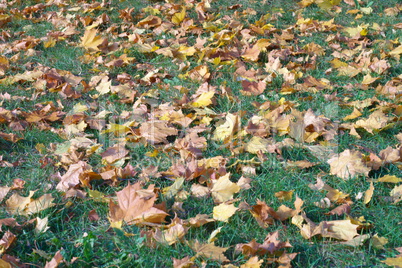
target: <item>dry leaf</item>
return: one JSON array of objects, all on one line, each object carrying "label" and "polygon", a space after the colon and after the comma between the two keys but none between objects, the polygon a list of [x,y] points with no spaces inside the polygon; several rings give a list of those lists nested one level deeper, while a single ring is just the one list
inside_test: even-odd
[{"label": "dry leaf", "polygon": [[399,178],[393,175],[386,175],[378,179],[378,182],[397,183],[402,182],[402,178]]},{"label": "dry leaf", "polygon": [[231,182],[229,178],[230,177],[230,173],[225,174],[227,175],[221,176],[218,180],[214,180],[212,183],[211,193],[213,198],[214,198],[215,203],[222,203],[228,201],[232,199],[234,194],[239,192],[240,191],[240,187],[235,183]]},{"label": "dry leaf", "polygon": [[369,189],[365,191],[364,197],[364,201],[363,202],[365,205],[369,203],[370,202],[373,195],[374,189],[373,182],[370,183],[370,187]]},{"label": "dry leaf", "polygon": [[96,35],[99,34],[95,28],[91,28],[93,29],[86,30],[82,39],[81,45],[90,51],[99,51],[99,50],[98,46],[104,42],[104,39]]},{"label": "dry leaf", "polygon": [[228,205],[224,203],[223,203],[216,206],[213,209],[213,218],[218,221],[228,222],[229,218],[234,215],[238,208],[237,208],[232,204]]},{"label": "dry leaf", "polygon": [[380,237],[376,234],[371,238],[372,244],[373,242],[373,247],[377,249],[384,249],[384,245],[388,243],[388,239],[384,237]]},{"label": "dry leaf", "polygon": [[56,252],[54,256],[51,260],[50,262],[46,262],[45,268],[54,268],[58,267],[59,264],[64,261],[64,259],[62,255],[61,256],[61,252],[60,250]]},{"label": "dry leaf", "polygon": [[215,246],[213,243],[205,244],[201,244],[197,241],[196,241],[192,244],[191,248],[197,253],[196,256],[201,256],[210,259],[222,262],[226,262],[230,260],[223,254],[228,248],[223,248]]},{"label": "dry leaf", "polygon": [[327,161],[330,165],[331,169],[330,168],[330,173],[339,177],[345,180],[357,175],[362,174],[368,176],[369,170],[371,169],[364,165],[362,159],[362,155],[357,151],[352,151],[347,149],[337,156],[333,157]]}]

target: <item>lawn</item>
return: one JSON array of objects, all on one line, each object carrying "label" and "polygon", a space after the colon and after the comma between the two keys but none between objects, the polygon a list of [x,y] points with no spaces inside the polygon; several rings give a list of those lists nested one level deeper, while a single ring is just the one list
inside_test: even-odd
[{"label": "lawn", "polygon": [[402,62],[402,5],[399,0],[380,1],[352,0],[253,1],[190,0],[178,1],[138,1],[16,0],[0,2],[0,267],[370,267],[402,267]]}]

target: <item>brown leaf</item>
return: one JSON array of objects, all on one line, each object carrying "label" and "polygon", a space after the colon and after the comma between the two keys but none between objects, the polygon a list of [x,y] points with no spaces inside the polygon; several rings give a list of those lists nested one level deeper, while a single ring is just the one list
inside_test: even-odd
[{"label": "brown leaf", "polygon": [[140,182],[136,182],[138,183],[132,185],[128,185],[122,190],[116,193],[118,202],[118,206],[122,213],[115,213],[116,209],[110,210],[114,213],[112,217],[113,221],[118,221],[123,219],[128,225],[135,224],[139,224],[144,222],[157,223],[161,223],[168,214],[166,212],[154,207],[154,203],[157,197],[157,196],[154,192],[154,186],[150,185],[147,189],[141,189]]},{"label": "brown leaf", "polygon": [[0,219],[0,232],[2,232],[2,228],[3,224],[5,226],[15,227],[13,226],[20,226],[16,221],[14,218],[6,218],[4,219]]},{"label": "brown leaf", "polygon": [[274,215],[276,218],[276,213],[273,208],[269,207],[264,201],[257,200],[257,204],[251,207],[253,208],[250,211],[251,213],[257,221],[259,225],[263,228],[266,228],[274,223]]},{"label": "brown leaf", "polygon": [[178,134],[178,130],[175,128],[169,126],[166,121],[156,120],[147,122],[141,124],[140,131],[142,136],[148,141],[153,144],[162,143],[168,143],[167,137],[170,136],[174,136]]},{"label": "brown leaf", "polygon": [[85,172],[91,171],[91,167],[85,162],[84,161],[80,161],[75,164],[70,165],[68,170],[61,178],[61,180],[56,187],[56,189],[60,191],[64,191],[64,192],[80,184],[80,180],[84,175]]},{"label": "brown leaf", "polygon": [[187,257],[181,258],[183,259],[178,259],[172,258],[173,262],[173,267],[176,268],[188,268],[193,267],[194,263],[190,258],[188,255]]},{"label": "brown leaf", "polygon": [[123,147],[125,146],[118,145],[117,146],[111,147],[108,148],[105,152],[101,153],[102,159],[104,161],[108,164],[112,164],[118,162],[116,161],[124,160],[125,156],[130,152]]},{"label": "brown leaf", "polygon": [[327,215],[336,215],[340,216],[344,214],[350,214],[350,209],[351,211],[350,205],[347,203],[345,203],[331,210],[330,212],[324,214]]},{"label": "brown leaf", "polygon": [[54,268],[58,267],[59,264],[64,261],[64,259],[62,255],[61,256],[61,251],[59,251],[61,250],[57,251],[53,257],[50,262],[46,262],[45,268]]}]

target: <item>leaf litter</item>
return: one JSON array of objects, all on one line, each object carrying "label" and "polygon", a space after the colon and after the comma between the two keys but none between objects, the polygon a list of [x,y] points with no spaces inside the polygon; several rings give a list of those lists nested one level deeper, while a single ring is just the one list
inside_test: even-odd
[{"label": "leaf litter", "polygon": [[[193,254],[171,259],[173,267],[196,267],[197,262],[215,261],[227,267],[260,267],[274,263],[280,267],[289,267],[300,252],[294,252],[286,234],[287,228],[297,228],[297,234],[311,243],[331,243],[355,247],[363,245],[368,238],[376,249],[385,249],[388,239],[365,232],[375,227],[353,211],[359,202],[368,207],[377,202],[387,201],[387,205],[399,205],[402,198],[400,171],[402,167],[401,133],[395,135],[397,143],[380,151],[364,141],[400,126],[402,82],[401,74],[389,71],[400,64],[401,39],[386,39],[387,31],[401,31],[401,24],[360,23],[349,27],[336,23],[339,14],[355,15],[357,20],[373,14],[373,8],[361,1],[303,0],[295,4],[294,23],[283,29],[279,22],[287,10],[275,9],[252,22],[258,12],[241,4],[226,7],[232,16],[218,14],[210,1],[151,2],[144,9],[111,7],[112,2],[64,1],[45,1],[19,10],[17,0],[1,4],[0,25],[4,29],[1,34],[0,83],[5,88],[0,95],[0,144],[20,144],[32,128],[58,135],[64,142],[36,145],[42,167],[50,165],[57,171],[51,176],[49,185],[21,196],[30,180],[14,179],[14,185],[3,183],[0,187],[0,200],[8,215],[0,220],[2,236],[0,243],[1,267],[23,266],[17,258],[7,254],[15,243],[19,243],[20,230],[36,222],[36,234],[48,232],[51,227],[50,208],[73,207],[86,198],[108,205],[109,230],[123,230],[126,236],[139,235],[146,238],[144,245],[154,249],[157,243],[172,246],[182,244],[191,247]],[[310,190],[326,194],[320,201],[301,200],[297,189],[284,189],[269,196],[244,198],[255,186],[259,167],[272,156],[287,170],[319,170],[315,184],[309,184]],[[252,240],[223,247],[218,234],[238,215],[252,219],[268,234],[262,243]],[[35,61],[43,52],[75,46],[83,53],[72,60],[91,66],[91,70],[66,70]],[[313,101],[313,95],[322,95],[328,101],[333,101],[339,109],[336,113],[317,111],[302,104]],[[338,181],[353,181],[359,179],[366,190],[355,195],[330,187]],[[191,200],[211,200],[210,214],[200,213],[188,218],[187,203]],[[27,25],[20,33],[12,28],[22,20],[31,23],[48,23],[51,29],[37,38]],[[219,222],[219,226],[205,243],[188,237],[189,230],[206,227]],[[45,261],[45,267],[57,267],[62,263],[70,265],[81,257],[67,259],[61,248]],[[310,153],[316,160],[287,159],[283,152],[290,149],[300,149]],[[221,109],[220,104],[224,98],[231,104],[253,98],[250,109]],[[351,144],[341,151],[336,148],[339,135],[349,135],[365,146]],[[325,20],[303,17],[306,9],[315,7],[332,19]],[[322,71],[328,78],[310,76],[324,57],[330,68]],[[400,15],[402,6],[398,4],[385,10],[380,16],[393,17]],[[311,205],[322,210],[323,221],[315,222],[309,218]],[[10,163],[3,150],[0,160],[1,168],[17,168],[24,163]],[[400,254],[381,261],[395,267],[402,266]],[[325,46],[307,40],[313,33],[325,35]],[[22,100],[36,103],[32,107],[14,108],[9,103]],[[356,91],[372,92],[377,96],[361,99],[355,98]],[[233,255],[227,254],[230,247],[247,261],[240,265]],[[270,202],[290,202],[294,195],[293,209],[283,203],[274,210]],[[104,217],[93,210],[88,211],[91,221],[99,221]],[[394,168],[399,171],[374,177],[376,171]],[[381,184],[389,186],[386,198],[377,192]],[[285,226],[284,233],[267,230],[277,224]],[[108,194],[93,189],[96,184],[108,186]],[[233,83],[220,81],[228,69]],[[128,233],[132,224],[141,229],[140,234]],[[170,63],[165,66],[149,60],[159,58]],[[345,77],[352,82],[342,85],[337,80]],[[63,203],[55,203],[57,196],[63,196]],[[211,145],[219,149],[208,155]],[[381,51],[374,51],[371,44],[377,44]],[[148,164],[145,159],[155,160],[156,165]],[[251,161],[241,158],[251,154]],[[53,100],[40,101],[51,95]]]}]

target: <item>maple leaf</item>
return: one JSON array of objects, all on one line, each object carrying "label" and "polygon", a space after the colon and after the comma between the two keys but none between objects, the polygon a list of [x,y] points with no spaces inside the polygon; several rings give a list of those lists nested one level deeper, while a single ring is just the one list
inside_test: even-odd
[{"label": "maple leaf", "polygon": [[97,31],[95,28],[91,28],[93,29],[86,30],[81,40],[82,40],[81,45],[85,48],[90,51],[97,51],[101,50],[97,47],[100,45],[104,42],[104,39],[98,36],[97,35],[98,32]]},{"label": "maple leaf", "polygon": [[374,248],[379,249],[384,249],[384,245],[388,243],[388,239],[384,237],[379,237],[378,234],[376,234],[371,238]]},{"label": "maple leaf", "polygon": [[157,196],[154,192],[154,186],[150,185],[147,189],[141,189],[140,182],[138,182],[132,185],[128,185],[122,190],[116,193],[118,204],[117,208],[113,202],[111,202],[109,207],[111,212],[111,219],[114,223],[123,220],[129,225],[134,224],[139,224],[148,222],[153,223],[161,223],[168,214],[166,212],[154,207],[154,203],[157,197]]},{"label": "maple leaf", "polygon": [[275,193],[275,197],[276,197],[281,201],[287,201],[292,199],[293,194],[294,190],[289,190],[291,191],[283,191],[277,192]]},{"label": "maple leaf", "polygon": [[209,91],[207,92],[202,92],[201,95],[196,98],[191,104],[193,107],[197,107],[197,108],[209,106],[211,103],[212,105],[212,100],[210,100],[214,97],[215,91]]},{"label": "maple leaf", "polygon": [[191,246],[192,249],[197,253],[196,256],[201,256],[210,259],[222,262],[228,262],[229,260],[223,253],[229,248],[224,248],[215,246],[213,243],[203,244],[200,243],[196,240]]},{"label": "maple leaf", "polygon": [[9,212],[12,214],[28,215],[37,213],[55,205],[52,201],[54,200],[51,194],[46,194],[37,199],[31,199],[35,192],[31,190],[29,196],[25,197],[19,195],[15,193],[6,201],[6,205]]},{"label": "maple leaf", "polygon": [[6,231],[3,236],[0,240],[0,255],[4,255],[2,254],[15,242],[16,238],[16,236],[12,233],[10,231]]},{"label": "maple leaf", "polygon": [[141,135],[148,141],[152,143],[166,143],[168,142],[166,138],[169,136],[177,135],[179,131],[175,128],[168,126],[167,122],[165,121],[153,120],[154,121],[146,122],[142,123],[140,129]]},{"label": "maple leaf", "polygon": [[330,173],[339,177],[343,179],[348,179],[356,175],[362,174],[368,176],[369,170],[371,169],[364,165],[362,160],[362,156],[360,152],[347,149],[337,156],[333,157],[327,161],[330,165],[331,169],[330,168]]},{"label": "maple leaf", "polygon": [[239,116],[232,114],[228,113],[225,118],[225,122],[216,127],[216,129],[212,138],[213,140],[224,141],[225,141],[233,137],[238,130],[240,122],[239,121]]},{"label": "maple leaf", "polygon": [[172,223],[170,224],[168,229],[166,230],[161,231],[160,229],[156,229],[154,236],[155,240],[161,243],[165,243],[166,244],[171,245],[177,242],[184,237],[184,236],[187,232],[188,228],[184,226],[183,227],[182,221],[178,219],[174,219]]},{"label": "maple leaf", "polygon": [[230,177],[230,173],[225,174],[227,175],[221,176],[218,180],[214,180],[212,183],[211,193],[214,199],[215,203],[222,203],[228,201],[233,198],[234,194],[240,191],[240,187],[235,183],[231,182],[229,178]]},{"label": "maple leaf", "polygon": [[396,186],[391,190],[390,195],[395,204],[401,201],[402,201],[402,185],[398,185],[400,186]]},{"label": "maple leaf", "polygon": [[10,191],[11,187],[0,187],[0,203],[8,193]]},{"label": "maple leaf", "polygon": [[382,262],[389,266],[394,266],[392,267],[398,268],[402,267],[402,256],[398,256],[400,257],[391,258],[387,258],[384,260]]},{"label": "maple leaf", "polygon": [[80,162],[70,165],[70,166],[68,170],[61,178],[61,180],[56,187],[56,189],[60,191],[64,191],[64,192],[76,186],[80,183],[83,178],[85,173],[91,171],[91,168],[86,162],[82,161],[78,161]]},{"label": "maple leaf", "polygon": [[361,119],[356,122],[355,125],[356,128],[363,128],[367,131],[372,134],[374,130],[379,130],[385,127],[386,126],[389,119],[381,110],[378,110],[374,112],[366,119]]},{"label": "maple leaf", "polygon": [[48,262],[46,262],[45,268],[54,268],[58,267],[59,264],[64,261],[64,259],[62,255],[60,250],[56,252],[52,259]]},{"label": "maple leaf", "polygon": [[172,258],[173,262],[173,267],[176,268],[186,268],[191,267],[195,264],[194,263],[190,258],[188,255],[187,257],[181,258],[183,259],[178,259]]},{"label": "maple leaf", "polygon": [[253,256],[255,257],[252,257],[244,264],[239,267],[242,268],[257,268],[261,267],[261,266],[263,262],[263,260],[259,260],[257,256]]},{"label": "maple leaf", "polygon": [[214,207],[213,210],[213,218],[218,221],[228,222],[229,218],[234,215],[238,208],[237,208],[232,204],[228,205],[228,204],[223,203],[219,205]]}]

